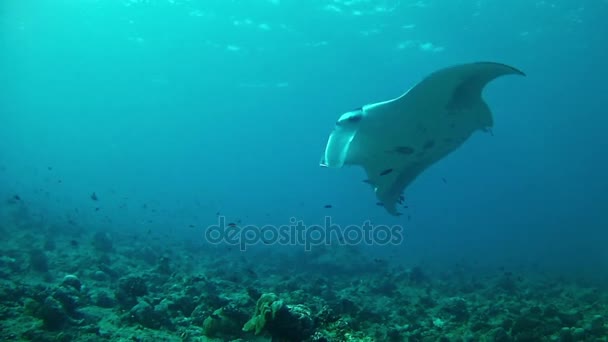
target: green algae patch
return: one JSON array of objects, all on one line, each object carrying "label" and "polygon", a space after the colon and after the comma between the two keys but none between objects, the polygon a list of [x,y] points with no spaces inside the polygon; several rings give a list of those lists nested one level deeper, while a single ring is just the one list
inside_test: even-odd
[{"label": "green algae patch", "polygon": [[279,299],[277,295],[273,293],[268,293],[263,295],[257,300],[254,316],[247,322],[245,324],[242,330],[246,332],[250,332],[252,331],[257,335],[263,331],[267,323],[275,318],[277,313],[284,306],[283,301]]}]

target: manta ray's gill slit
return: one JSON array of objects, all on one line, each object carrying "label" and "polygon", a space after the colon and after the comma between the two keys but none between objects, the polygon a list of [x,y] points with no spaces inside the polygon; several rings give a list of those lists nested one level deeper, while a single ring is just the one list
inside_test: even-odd
[{"label": "manta ray's gill slit", "polygon": [[410,155],[414,153],[414,149],[408,146],[398,146],[394,149],[393,153],[394,152],[405,155]]}]

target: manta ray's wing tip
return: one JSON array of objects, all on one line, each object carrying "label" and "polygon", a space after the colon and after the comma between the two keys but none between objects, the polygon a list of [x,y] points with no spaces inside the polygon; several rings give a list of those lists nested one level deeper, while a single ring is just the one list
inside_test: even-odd
[{"label": "manta ray's wing tip", "polygon": [[518,75],[523,76],[527,76],[526,73],[519,69],[510,65],[502,63],[496,62],[484,61],[480,61],[473,64],[484,65],[490,65],[508,69],[510,71],[509,73]]}]

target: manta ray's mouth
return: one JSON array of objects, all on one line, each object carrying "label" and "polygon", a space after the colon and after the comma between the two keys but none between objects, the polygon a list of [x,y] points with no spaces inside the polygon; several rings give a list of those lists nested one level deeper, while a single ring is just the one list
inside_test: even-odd
[{"label": "manta ray's mouth", "polygon": [[355,125],[360,122],[363,118],[364,113],[362,108],[343,114],[336,123],[336,126],[344,127],[345,126]]}]

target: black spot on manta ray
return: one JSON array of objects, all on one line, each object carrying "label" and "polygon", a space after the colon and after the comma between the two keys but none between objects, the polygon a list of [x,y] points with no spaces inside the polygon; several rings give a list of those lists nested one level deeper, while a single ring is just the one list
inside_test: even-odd
[{"label": "black spot on manta ray", "polygon": [[387,169],[381,172],[380,175],[380,176],[384,176],[390,174],[393,170],[394,169],[390,168],[388,169]]},{"label": "black spot on manta ray", "polygon": [[408,146],[397,146],[396,148],[395,146],[394,152],[405,155],[410,155],[414,153],[414,149]]}]

